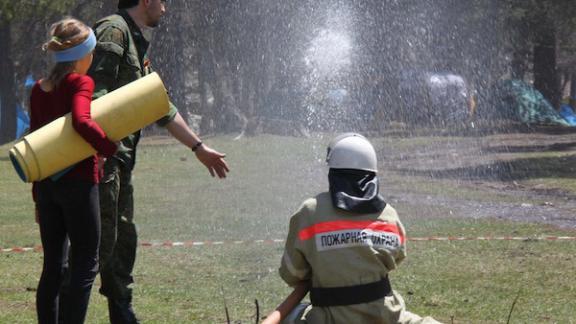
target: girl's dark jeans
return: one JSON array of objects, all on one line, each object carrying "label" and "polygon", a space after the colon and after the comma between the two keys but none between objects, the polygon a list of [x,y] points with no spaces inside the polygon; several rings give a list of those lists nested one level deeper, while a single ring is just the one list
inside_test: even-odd
[{"label": "girl's dark jeans", "polygon": [[[100,218],[98,185],[93,183],[75,180],[67,180],[63,179],[56,181],[48,179],[38,182],[36,187],[37,207],[39,214],[40,231],[44,254],[43,268],[37,291],[36,302],[38,320],[40,324],[58,324],[59,291],[62,279],[62,274],[64,263],[69,261],[70,281],[69,296],[66,300],[66,305],[62,305],[63,313],[59,323],[84,323],[92,286],[98,270],[98,251],[100,239]],[[68,238],[70,243],[69,255],[67,255],[68,249]]]}]

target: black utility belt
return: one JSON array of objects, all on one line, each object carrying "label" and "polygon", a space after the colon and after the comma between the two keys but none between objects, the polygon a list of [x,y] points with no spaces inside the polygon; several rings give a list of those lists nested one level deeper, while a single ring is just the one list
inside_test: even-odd
[{"label": "black utility belt", "polygon": [[319,307],[341,306],[359,304],[371,302],[382,298],[390,294],[392,291],[388,275],[379,281],[367,284],[343,287],[321,288],[312,287],[310,291],[310,297],[312,305]]}]

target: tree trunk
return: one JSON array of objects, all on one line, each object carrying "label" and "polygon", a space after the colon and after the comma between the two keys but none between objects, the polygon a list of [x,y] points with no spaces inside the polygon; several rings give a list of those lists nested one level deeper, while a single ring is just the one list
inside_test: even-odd
[{"label": "tree trunk", "polygon": [[0,89],[1,120],[0,127],[0,144],[1,144],[11,141],[15,138],[16,130],[16,116],[17,118],[16,107],[15,80],[13,62],[11,56],[11,27],[10,22],[0,21],[0,44],[3,44],[0,47]]},{"label": "tree trunk", "polygon": [[512,54],[511,67],[511,75],[512,79],[523,80],[525,76],[528,69],[527,60],[527,54],[521,49],[515,49]]},{"label": "tree trunk", "polygon": [[158,68],[170,92],[170,99],[179,110],[183,118],[187,120],[188,112],[188,107],[186,99],[186,79],[191,75],[190,62],[185,56],[187,44],[183,32],[175,32],[169,29],[175,26],[184,26],[184,0],[176,0],[169,3],[169,16],[164,19],[169,19],[170,23],[161,25],[154,42],[154,47],[158,54],[158,58],[153,62]]},{"label": "tree trunk", "polygon": [[534,42],[533,62],[534,66],[534,87],[541,92],[546,99],[555,107],[558,107],[560,100],[560,87],[556,61],[556,29],[554,24],[544,12],[540,20],[538,19],[534,28],[535,35]]},{"label": "tree trunk", "polygon": [[210,80],[208,78],[210,77],[206,70],[206,66],[205,59],[201,61],[198,75],[200,88],[200,112],[202,116],[200,127],[200,134],[209,134],[214,132],[213,126],[213,117],[211,113],[214,105],[213,100],[213,93]]},{"label": "tree trunk", "polygon": [[569,75],[570,81],[570,98],[576,98],[576,74],[575,72],[571,72]]}]

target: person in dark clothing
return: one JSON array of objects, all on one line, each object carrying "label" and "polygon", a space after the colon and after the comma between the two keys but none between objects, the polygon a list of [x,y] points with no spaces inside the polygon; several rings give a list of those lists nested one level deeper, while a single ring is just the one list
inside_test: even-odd
[{"label": "person in dark clothing", "polygon": [[[71,112],[73,129],[99,153],[83,160],[71,167],[47,178],[33,183],[32,193],[36,209],[36,218],[39,225],[44,256],[42,273],[38,286],[36,300],[38,322],[43,324],[60,323],[78,324],[84,322],[89,301],[92,285],[98,270],[98,251],[100,239],[100,220],[98,184],[100,177],[102,160],[106,157],[111,157],[116,151],[117,145],[109,139],[99,125],[91,119],[90,105],[95,83],[86,74],[92,62],[92,53],[96,44],[96,39],[92,30],[80,21],[69,17],[51,25],[50,40],[44,44],[43,49],[53,52],[56,63],[48,77],[37,82],[31,91],[30,103],[31,117],[30,131],[34,131],[66,114]],[[70,282],[67,299],[62,306],[64,311],[59,313],[59,290],[62,280],[63,265],[67,260],[69,264]],[[68,238],[70,243],[68,256]]]},{"label": "person in dark clothing", "polygon": [[[137,232],[134,220],[134,206],[132,178],[132,172],[135,166],[137,147],[140,137],[140,131],[123,138],[118,151],[112,158],[107,160],[104,166],[104,176],[100,185],[100,200],[102,223],[102,241],[100,251],[101,267],[100,271],[101,283],[100,293],[107,297],[110,323],[138,323],[132,304],[133,269],[135,264],[137,248]],[[95,83],[94,100],[152,72],[150,61],[147,54],[150,42],[143,31],[157,26],[165,12],[165,0],[119,0],[117,13],[98,20],[94,26],[97,42],[93,62],[89,72]],[[170,103],[170,112],[155,124],[166,128],[172,136],[189,148],[199,161],[207,168],[211,175],[224,179],[229,170],[223,154],[203,143],[197,134],[190,129],[174,105]]]}]

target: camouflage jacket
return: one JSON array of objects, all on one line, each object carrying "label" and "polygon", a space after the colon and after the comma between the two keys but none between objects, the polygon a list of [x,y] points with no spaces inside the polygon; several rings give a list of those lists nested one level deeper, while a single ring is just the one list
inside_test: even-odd
[{"label": "camouflage jacket", "polygon": [[[94,59],[89,72],[95,83],[94,100],[118,88],[144,76],[152,72],[147,54],[149,42],[129,15],[124,9],[100,20],[93,27],[98,41],[94,54]],[[121,145],[115,157],[123,163],[133,168],[136,158],[136,149],[140,136],[140,131],[128,136],[121,141]],[[156,123],[161,126],[165,126],[177,115],[177,108],[171,103],[169,113]]]}]

